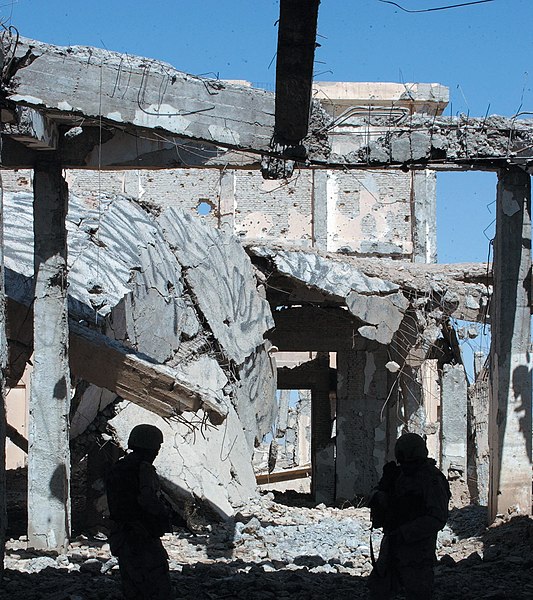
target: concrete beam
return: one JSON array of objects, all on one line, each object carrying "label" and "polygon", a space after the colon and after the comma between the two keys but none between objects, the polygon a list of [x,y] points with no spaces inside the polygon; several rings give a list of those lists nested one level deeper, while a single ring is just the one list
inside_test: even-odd
[{"label": "concrete beam", "polygon": [[67,256],[67,246],[65,221],[68,202],[68,191],[57,156],[53,156],[51,161],[38,164],[34,172],[34,261],[35,277],[34,326],[35,335],[29,411],[28,504],[28,543],[36,549],[55,550],[66,546],[70,534],[70,465],[69,442],[70,378],[68,362]]},{"label": "concrete beam", "polygon": [[[260,157],[256,154],[233,151],[211,144],[174,136],[165,136],[149,131],[144,133],[139,128],[132,132],[106,125],[101,128],[80,118],[76,117],[68,127],[63,126],[65,135],[61,151],[62,165],[66,168],[97,170],[110,170],[221,167],[232,166],[236,168],[260,168]],[[2,165],[6,168],[21,169],[32,167],[38,159],[39,152],[51,149],[43,143],[39,145],[34,138],[22,134],[21,129],[4,124],[3,128],[4,154]],[[41,118],[52,125],[56,124],[43,114]],[[24,107],[18,109],[40,114],[38,111]]]},{"label": "concrete beam", "polygon": [[[274,131],[275,98],[273,94],[246,86],[199,78],[179,72],[165,63],[87,47],[57,47],[22,38],[16,48],[14,66],[4,84],[7,98],[11,103],[42,110],[47,118],[60,119],[65,127],[79,126],[81,116],[87,125],[118,128],[138,137],[155,131],[167,141],[174,136],[257,154],[265,154],[275,159],[305,159],[306,164],[336,168],[383,168],[409,165],[413,167],[496,169],[506,164],[515,164],[533,168],[533,125],[530,121],[494,116],[485,118],[453,117],[423,114],[392,116],[379,111],[334,123],[317,102],[312,110],[311,129],[295,156],[295,147],[272,143]],[[168,164],[169,156],[165,151],[160,157],[157,153],[143,166],[157,169],[154,163],[161,159],[161,168]],[[131,165],[132,157],[131,152],[114,163],[115,168]],[[270,169],[270,176],[285,175],[285,170]]]},{"label": "concrete beam", "polygon": [[162,417],[169,418],[187,411],[196,411],[201,408],[209,414],[212,422],[220,424],[227,415],[227,408],[212,394],[191,382],[181,379],[173,368],[152,362],[149,358],[99,333],[71,321],[71,367],[73,372],[83,379],[97,386],[114,392],[118,395]]},{"label": "concrete beam", "polygon": [[489,516],[492,521],[497,515],[518,512],[531,515],[532,492],[531,488],[532,438],[531,365],[530,361],[531,343],[530,327],[531,277],[531,184],[530,177],[520,169],[510,168],[499,173],[497,194],[496,233],[494,245],[494,293],[492,309],[491,382],[491,402],[489,416],[489,434],[491,454],[491,476],[489,496]]},{"label": "concrete beam", "polygon": [[299,144],[308,133],[317,27],[319,0],[281,0],[278,33],[276,79],[275,124],[275,139],[278,143],[291,145]]},{"label": "concrete beam", "polygon": [[533,165],[533,125],[530,121],[494,116],[484,118],[450,117],[423,115],[405,115],[401,118],[369,114],[352,120],[349,126],[340,124],[327,129],[331,151],[326,160],[328,165],[364,168],[383,168],[401,165],[410,165],[417,168],[433,167],[450,168],[455,164],[481,169],[495,169],[506,164]]},{"label": "concrete beam", "polygon": [[35,41],[21,38],[15,50],[17,68],[9,80],[4,82],[7,99],[18,104],[46,111],[57,115],[81,116],[121,128],[129,126],[143,130],[157,129],[162,135],[171,134],[243,150],[252,149],[256,152],[269,151],[274,125],[274,95],[264,91],[221,81],[204,79],[180,72],[165,63],[94,48],[75,46],[67,48],[48,45]]},{"label": "concrete beam", "polygon": [[[146,356],[96,331],[79,324],[75,319],[69,319],[69,362],[71,371],[79,377],[99,387],[104,388],[160,416],[168,418],[185,411],[195,411],[201,408],[209,415],[212,422],[222,422],[227,414],[227,409],[215,395],[180,377],[175,369],[158,363]],[[21,376],[26,362],[32,354],[33,344],[33,309],[8,298],[8,312],[10,352],[10,358],[13,362],[8,370],[14,385]]]}]

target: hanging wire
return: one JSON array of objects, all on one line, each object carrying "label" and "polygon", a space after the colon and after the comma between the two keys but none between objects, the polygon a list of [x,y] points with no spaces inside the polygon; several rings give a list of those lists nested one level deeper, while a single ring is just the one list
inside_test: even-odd
[{"label": "hanging wire", "polygon": [[379,0],[378,1],[395,6],[401,10],[408,13],[423,13],[430,12],[441,11],[474,5],[492,2],[496,0],[478,0],[472,1],[456,4],[424,9],[407,9],[395,2],[390,0]]}]

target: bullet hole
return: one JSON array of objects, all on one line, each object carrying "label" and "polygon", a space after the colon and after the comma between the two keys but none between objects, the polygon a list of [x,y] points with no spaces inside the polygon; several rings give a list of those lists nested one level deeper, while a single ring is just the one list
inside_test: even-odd
[{"label": "bullet hole", "polygon": [[212,202],[207,199],[200,199],[197,205],[196,209],[198,214],[202,216],[209,215],[215,208],[214,204]]}]

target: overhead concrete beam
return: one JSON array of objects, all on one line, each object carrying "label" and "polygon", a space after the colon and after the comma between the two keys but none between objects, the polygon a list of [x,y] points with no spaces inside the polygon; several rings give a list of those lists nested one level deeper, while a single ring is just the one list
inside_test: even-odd
[{"label": "overhead concrete beam", "polygon": [[[11,71],[4,82],[8,104],[26,106],[42,111],[47,119],[58,120],[66,128],[80,126],[80,118],[84,119],[84,127],[95,126],[103,132],[107,126],[120,129],[141,139],[157,133],[166,143],[176,136],[221,147],[267,155],[273,159],[305,159],[305,164],[342,168],[382,168],[404,166],[415,168],[471,168],[495,170],[509,163],[533,169],[533,125],[532,121],[494,116],[484,118],[456,117],[422,114],[398,116],[373,113],[335,121],[315,102],[311,111],[310,130],[296,156],[294,147],[274,143],[275,98],[273,94],[247,86],[196,77],[176,70],[166,63],[87,47],[59,47],[21,38],[17,46]],[[172,153],[150,150],[135,168],[160,168],[176,163]],[[113,167],[132,166],[132,153],[113,158]],[[226,155],[223,159],[227,165],[240,166],[238,155]],[[268,176],[283,176],[286,170],[271,168]],[[7,157],[7,164],[14,166],[14,160]]]},{"label": "overhead concrete beam", "polygon": [[48,111],[57,116],[81,116],[123,128],[130,126],[144,130],[157,129],[161,134],[182,135],[190,139],[199,140],[243,150],[252,149],[257,152],[268,151],[274,127],[274,94],[244,86],[192,76],[178,71],[166,63],[88,47],[59,47],[21,38],[15,49],[16,69],[11,78],[4,82],[7,99],[18,104]]},{"label": "overhead concrete beam", "polygon": [[451,117],[422,115],[406,115],[400,119],[370,115],[351,120],[350,124],[331,125],[328,129],[331,152],[326,161],[331,165],[364,168],[383,168],[401,165],[421,168],[428,166],[446,169],[459,165],[480,169],[494,169],[509,163],[530,167],[533,163],[533,125],[531,121],[495,116],[484,118]]}]

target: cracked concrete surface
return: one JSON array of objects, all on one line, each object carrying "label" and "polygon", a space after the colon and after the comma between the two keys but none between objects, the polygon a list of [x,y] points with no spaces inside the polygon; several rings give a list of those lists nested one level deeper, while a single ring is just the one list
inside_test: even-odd
[{"label": "cracked concrete surface", "polygon": [[[187,456],[183,469],[175,471],[176,454],[169,450],[168,465],[163,475],[177,488],[182,487],[204,499],[223,515],[231,514],[233,504],[256,492],[251,459],[254,443],[268,431],[275,406],[275,374],[265,345],[264,334],[273,324],[269,306],[259,292],[250,259],[234,238],[186,216],[173,208],[162,212],[120,196],[103,198],[101,202],[70,196],[68,223],[70,316],[81,322],[72,324],[70,333],[83,339],[88,335],[103,341],[106,351],[120,348],[124,358],[117,362],[102,355],[105,365],[93,360],[74,338],[72,354],[87,358],[79,374],[101,386],[108,382],[112,391],[131,402],[115,417],[120,438],[126,446],[126,431],[136,419],[157,423],[170,437],[184,439],[180,453]],[[28,306],[32,296],[32,198],[31,194],[5,194],[6,265],[11,273],[7,293]],[[217,427],[203,418],[207,415],[196,405],[197,413],[169,423],[161,418],[161,398],[172,393],[199,394],[218,402],[227,419]],[[94,417],[94,403],[101,398],[90,388],[81,400],[74,422],[79,424]],[[131,370],[129,380],[116,374],[134,363],[141,380],[136,381]],[[144,388],[154,375],[151,391]],[[115,338],[116,342],[100,333],[98,329]],[[193,351],[180,351],[182,343]],[[159,384],[158,396],[152,395]]]}]

